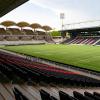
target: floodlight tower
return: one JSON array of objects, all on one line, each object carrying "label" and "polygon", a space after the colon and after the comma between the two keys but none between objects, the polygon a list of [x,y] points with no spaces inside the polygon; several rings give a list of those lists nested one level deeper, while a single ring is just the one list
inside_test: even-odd
[{"label": "floodlight tower", "polygon": [[64,24],[65,14],[64,13],[60,13],[61,25],[61,29],[63,32]]},{"label": "floodlight tower", "polygon": [[64,24],[65,14],[64,13],[60,13],[61,26],[61,36],[64,38],[65,37],[64,34],[62,34],[64,28]]}]

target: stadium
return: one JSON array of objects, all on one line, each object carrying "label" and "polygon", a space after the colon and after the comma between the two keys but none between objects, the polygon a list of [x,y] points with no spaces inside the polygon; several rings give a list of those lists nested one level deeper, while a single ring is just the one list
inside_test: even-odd
[{"label": "stadium", "polygon": [[[67,24],[67,26],[66,24],[67,28],[63,29],[63,22],[62,25],[62,29],[61,29],[57,31],[53,30],[52,26],[39,24],[39,23],[30,23],[25,21],[21,21],[17,22],[11,20],[7,20],[5,21],[1,21],[0,24],[0,100],[100,100],[100,26],[93,26],[77,28],[68,28],[68,26],[72,25],[80,25],[81,23],[85,23],[85,26],[87,22],[83,22]],[[28,2],[30,0],[0,0],[0,17],[3,17],[4,15],[9,13],[16,8],[23,5],[23,4]],[[95,22],[93,21],[88,21],[91,22]]]}]

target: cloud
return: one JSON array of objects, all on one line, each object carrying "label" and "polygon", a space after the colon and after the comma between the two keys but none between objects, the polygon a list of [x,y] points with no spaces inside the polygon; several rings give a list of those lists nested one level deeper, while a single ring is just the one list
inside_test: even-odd
[{"label": "cloud", "polygon": [[66,5],[64,4],[66,4],[66,0],[30,0],[30,3],[32,3],[42,8],[48,9],[52,11],[58,16],[59,16],[59,14],[63,12],[64,13],[65,13],[67,19],[70,20],[71,19],[75,21],[76,19],[76,22],[78,18],[79,20],[88,18],[88,17],[87,13],[84,12],[78,9],[76,9],[70,6],[70,7]]},{"label": "cloud", "polygon": [[48,3],[49,2],[51,1],[43,0],[30,0],[29,2],[41,7],[47,9],[54,11],[55,11],[55,9],[49,6]]}]

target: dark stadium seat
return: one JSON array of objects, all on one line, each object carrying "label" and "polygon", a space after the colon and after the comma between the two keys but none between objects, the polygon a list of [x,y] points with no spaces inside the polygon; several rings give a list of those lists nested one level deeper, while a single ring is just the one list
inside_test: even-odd
[{"label": "dark stadium seat", "polygon": [[45,91],[41,89],[40,91],[41,99],[44,100],[51,100],[50,95],[50,94]]},{"label": "dark stadium seat", "polygon": [[99,97],[88,92],[84,92],[84,95],[92,98],[95,100],[100,100],[100,97]]},{"label": "dark stadium seat", "polygon": [[16,100],[30,100],[28,98],[21,93],[18,89],[14,87],[14,90],[13,90]]},{"label": "dark stadium seat", "polygon": [[73,93],[74,97],[80,100],[96,100],[90,97],[86,96],[85,96],[80,93],[76,91],[73,91]]},{"label": "dark stadium seat", "polygon": [[20,96],[19,93],[17,93],[14,89],[13,91],[15,98],[15,100],[22,100],[21,94]]},{"label": "dark stadium seat", "polygon": [[74,98],[73,98],[66,93],[62,91],[59,91],[60,100],[74,100]]}]

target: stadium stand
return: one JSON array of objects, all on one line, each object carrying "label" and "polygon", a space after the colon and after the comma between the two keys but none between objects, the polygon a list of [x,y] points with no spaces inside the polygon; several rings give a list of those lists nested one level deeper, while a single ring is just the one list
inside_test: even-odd
[{"label": "stadium stand", "polygon": [[[41,31],[34,31],[31,29],[27,29],[21,28],[21,30],[18,28],[12,28],[6,27],[6,29],[2,28],[0,28],[0,42],[1,40],[0,44],[3,45],[10,45],[11,43],[11,45],[26,44],[39,44],[44,43],[42,44],[47,43],[55,43],[52,38],[49,34],[49,33],[46,34],[45,32]],[[5,22],[9,23],[9,21],[7,21]],[[11,20],[10,22],[12,22]]]},{"label": "stadium stand", "polygon": [[[40,82],[42,81],[47,83],[64,84],[70,84],[74,85],[72,84],[87,86],[97,86],[98,88],[100,81],[95,79],[94,79],[84,76],[83,76],[78,73],[76,73],[64,70],[48,65],[40,63],[29,61],[20,57],[15,56],[7,54],[1,53],[0,52],[1,57],[0,59],[0,63],[2,67],[0,69],[2,73],[6,74],[6,76],[7,76],[11,79],[13,75],[13,73],[14,73],[21,78],[25,80],[23,81],[27,81],[31,79],[31,80],[35,80],[36,82]],[[10,72],[10,76],[9,74]],[[11,74],[12,72],[12,76]],[[27,77],[24,77],[25,76]]]},{"label": "stadium stand", "polygon": [[70,38],[68,38],[61,43],[74,44],[82,44],[95,45],[99,45],[100,38],[99,31],[99,27],[93,27],[91,28],[87,28],[77,29],[65,30],[62,32],[63,33],[61,34],[66,36],[66,32],[70,34]]}]

